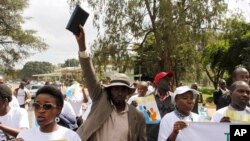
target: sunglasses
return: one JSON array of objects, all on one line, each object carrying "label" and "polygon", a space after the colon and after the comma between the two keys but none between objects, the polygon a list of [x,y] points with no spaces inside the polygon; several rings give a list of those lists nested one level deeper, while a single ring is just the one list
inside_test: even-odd
[{"label": "sunglasses", "polygon": [[57,106],[51,103],[46,103],[42,105],[37,103],[33,103],[32,105],[35,110],[40,110],[42,108],[45,110],[51,110],[52,108],[56,108]]}]

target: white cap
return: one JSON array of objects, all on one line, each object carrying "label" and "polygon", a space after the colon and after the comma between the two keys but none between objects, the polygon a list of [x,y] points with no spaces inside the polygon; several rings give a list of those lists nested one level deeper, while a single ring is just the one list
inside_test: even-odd
[{"label": "white cap", "polygon": [[190,91],[194,94],[193,95],[199,94],[200,93],[196,90],[189,88],[191,87],[185,86],[179,86],[181,87],[177,87],[174,93],[174,100],[176,96],[176,95],[180,95],[185,93],[189,91]]}]

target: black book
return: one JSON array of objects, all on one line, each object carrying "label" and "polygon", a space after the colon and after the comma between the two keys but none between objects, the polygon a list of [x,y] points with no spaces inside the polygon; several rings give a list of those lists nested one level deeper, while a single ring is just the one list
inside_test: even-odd
[{"label": "black book", "polygon": [[66,27],[66,29],[67,29],[73,33],[73,34],[78,36],[80,34],[80,30],[79,25],[85,26],[84,25],[89,15],[89,13],[88,13],[84,10],[78,5],[77,4],[74,10]]}]

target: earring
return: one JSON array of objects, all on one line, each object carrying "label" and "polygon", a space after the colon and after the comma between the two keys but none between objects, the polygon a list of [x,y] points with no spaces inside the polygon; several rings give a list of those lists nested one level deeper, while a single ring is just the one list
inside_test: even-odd
[{"label": "earring", "polygon": [[55,119],[55,123],[56,121],[58,123],[60,120],[59,116],[58,118],[57,116]]}]

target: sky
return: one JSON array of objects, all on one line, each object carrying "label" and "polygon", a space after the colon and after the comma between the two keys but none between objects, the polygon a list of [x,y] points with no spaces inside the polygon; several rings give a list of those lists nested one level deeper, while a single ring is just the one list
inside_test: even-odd
[{"label": "sky", "polygon": [[[32,29],[37,31],[37,35],[41,37],[48,45],[48,49],[44,52],[38,53],[19,63],[18,68],[22,68],[23,65],[28,61],[46,61],[56,65],[59,63],[64,63],[68,59],[74,58],[78,59],[78,47],[74,35],[69,31],[65,29],[66,26],[71,15],[69,7],[67,0],[29,0],[29,7],[24,10],[23,17],[31,17],[31,19],[27,20],[23,26],[24,29]],[[84,28],[86,35],[86,41],[88,46],[93,42],[97,35],[97,31],[92,25],[91,13],[90,16],[85,24]],[[90,9],[85,3],[80,6],[90,14]]]},{"label": "sky", "polygon": [[[16,67],[18,68],[22,68],[24,64],[28,61],[46,61],[56,65],[59,63],[64,63],[66,59],[76,58],[77,60],[78,54],[78,49],[77,44],[75,38],[72,33],[65,29],[66,26],[71,14],[70,13],[69,6],[66,0],[29,0],[29,7],[25,9],[23,13],[24,17],[31,17],[31,19],[26,21],[24,25],[23,24],[24,29],[32,29],[37,31],[37,35],[44,39],[44,41],[48,44],[48,48],[45,52],[38,53],[19,63]],[[82,3],[81,7],[91,14],[84,27],[85,30],[87,46],[89,47],[93,42],[97,35],[97,31],[92,25],[92,17],[90,9],[87,4]],[[229,2],[229,8],[231,9],[240,8],[243,12],[247,20],[250,21],[250,0],[224,0]]]}]

